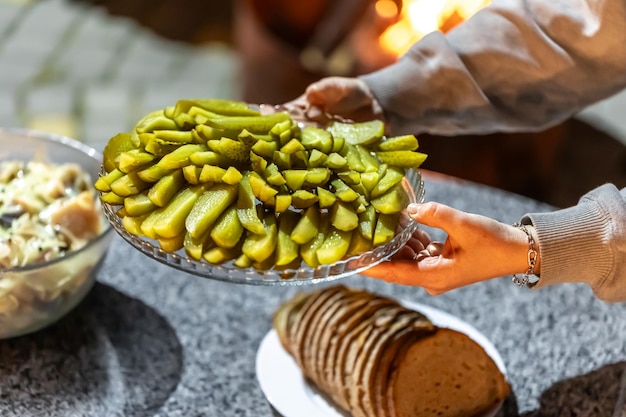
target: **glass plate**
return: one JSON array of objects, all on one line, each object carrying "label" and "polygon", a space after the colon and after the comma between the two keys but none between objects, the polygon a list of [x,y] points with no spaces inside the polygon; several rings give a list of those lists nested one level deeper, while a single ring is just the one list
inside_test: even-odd
[{"label": "glass plate", "polygon": [[[259,346],[256,359],[256,373],[259,384],[266,398],[273,408],[283,417],[342,417],[347,414],[330,401],[304,378],[297,364],[281,345],[275,329],[271,329],[265,336]],[[427,305],[403,300],[398,301],[406,307],[424,314],[437,326],[452,329],[466,334],[483,347],[485,351],[494,361],[502,373],[507,376],[504,362],[498,351],[489,339],[470,324],[449,313]],[[504,402],[499,402],[489,411],[479,417],[495,417]]]},{"label": "glass plate", "polygon": [[[308,267],[303,263],[299,269],[274,269],[262,270],[251,268],[241,268],[236,266],[231,262],[217,265],[195,260],[187,256],[183,249],[174,253],[163,251],[157,242],[145,237],[130,234],[124,229],[121,218],[115,214],[116,206],[103,203],[104,212],[107,218],[119,235],[136,249],[153,259],[176,269],[205,278],[229,282],[256,285],[295,285],[312,284],[340,279],[358,273],[375,265],[389,258],[405,245],[417,228],[417,222],[409,221],[407,226],[389,242],[372,250],[337,262],[333,264],[321,265],[315,268]],[[411,203],[424,201],[424,184],[419,170],[409,170],[403,181],[403,186],[407,192]],[[404,210],[402,215],[407,216]]]}]

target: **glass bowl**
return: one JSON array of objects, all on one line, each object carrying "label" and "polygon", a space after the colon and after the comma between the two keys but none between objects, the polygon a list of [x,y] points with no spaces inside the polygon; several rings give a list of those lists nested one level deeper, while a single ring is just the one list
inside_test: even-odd
[{"label": "glass bowl", "polygon": [[[82,300],[92,287],[95,281],[95,272],[104,258],[111,240],[114,234],[110,225],[102,215],[101,233],[81,248],[49,261],[6,269],[0,269],[0,339],[18,336],[36,331],[53,323],[68,313]],[[51,134],[21,129],[0,129],[0,161],[14,160],[27,161],[37,158],[55,164],[76,163],[95,180],[99,173],[102,157],[99,152],[75,140]]]},{"label": "glass bowl", "polygon": [[[116,206],[103,203],[104,213],[113,227],[123,239],[144,254],[157,261],[174,268],[201,277],[234,283],[257,285],[295,285],[312,284],[330,281],[356,274],[377,264],[389,258],[405,245],[417,228],[417,222],[409,221],[407,226],[388,243],[365,253],[341,260],[333,264],[323,265],[314,268],[304,265],[297,269],[273,269],[262,270],[251,268],[241,268],[234,265],[232,261],[222,264],[211,264],[203,260],[198,261],[187,256],[183,249],[173,253],[164,251],[157,242],[148,238],[131,234],[126,231],[122,223],[122,219],[116,213]],[[403,186],[408,194],[410,203],[422,202],[424,197],[424,185],[419,170],[409,170],[403,180]],[[408,216],[405,209],[401,215]]]}]

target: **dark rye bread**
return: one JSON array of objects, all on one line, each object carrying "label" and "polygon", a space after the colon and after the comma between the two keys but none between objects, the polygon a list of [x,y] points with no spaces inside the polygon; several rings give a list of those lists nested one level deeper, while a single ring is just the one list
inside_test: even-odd
[{"label": "dark rye bread", "polygon": [[[426,337],[436,329],[433,325],[423,314],[411,311],[400,320],[388,327],[373,345],[362,365],[358,370],[358,402],[357,407],[360,413],[352,413],[356,415],[368,416],[368,411],[373,411],[373,415],[379,415],[381,406],[377,399],[377,384],[385,385],[389,375],[389,367],[393,360],[398,345],[422,337]],[[378,375],[386,375],[385,379],[378,379]]]},{"label": "dark rye bread", "polygon": [[340,307],[338,311],[333,315],[327,323],[318,345],[316,366],[320,374],[321,380],[320,388],[330,391],[331,371],[334,362],[336,349],[341,340],[341,335],[347,327],[346,324],[354,315],[360,313],[363,309],[364,305],[371,302],[374,297],[369,293],[354,291]]},{"label": "dark rye bread", "polygon": [[303,362],[306,369],[306,375],[319,387],[320,383],[319,373],[315,365],[316,357],[316,353],[319,348],[318,342],[322,333],[326,326],[326,321],[335,309],[342,304],[342,299],[346,297],[348,291],[338,291],[324,300],[315,314],[311,316],[308,325],[311,328],[307,343],[304,343]]},{"label": "dark rye bread", "polygon": [[297,364],[303,371],[307,370],[304,363],[304,350],[308,342],[306,338],[313,330],[309,324],[309,321],[320,308],[323,308],[325,300],[343,289],[343,287],[332,287],[327,289],[314,292],[309,296],[309,299],[305,302],[293,324],[290,334],[290,339],[292,346],[292,354]]},{"label": "dark rye bread", "polygon": [[396,309],[397,305],[382,299],[375,299],[362,308],[361,312],[350,319],[346,324],[345,329],[345,333],[338,335],[338,343],[331,359],[330,369],[331,373],[330,385],[331,395],[343,409],[349,409],[349,404],[346,397],[345,376],[347,369],[346,363],[349,362],[348,354],[351,349],[355,355],[355,350],[359,343],[362,343],[359,338],[376,317],[375,316],[387,313],[389,309]]},{"label": "dark rye bread", "polygon": [[388,407],[393,417],[427,417],[431,416],[442,417],[465,416],[470,417],[481,416],[495,407],[508,395],[509,387],[493,360],[485,353],[482,347],[465,334],[450,329],[440,328],[433,335],[415,340],[397,361],[387,392],[389,402]]},{"label": "dark rye bread", "polygon": [[500,403],[508,393],[510,387],[493,361],[479,345],[463,333],[434,326],[424,315],[400,305],[397,301],[370,292],[338,286],[304,294],[300,293],[280,306],[274,316],[273,322],[283,346],[294,358],[309,383],[316,385],[326,398],[356,417],[419,417],[432,415],[440,417],[474,417]]}]

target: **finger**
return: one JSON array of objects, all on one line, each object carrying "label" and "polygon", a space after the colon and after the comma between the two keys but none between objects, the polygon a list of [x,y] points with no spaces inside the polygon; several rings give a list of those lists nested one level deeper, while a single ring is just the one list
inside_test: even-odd
[{"label": "finger", "polygon": [[425,249],[430,255],[431,256],[439,256],[443,253],[444,247],[444,243],[438,242],[430,242]]},{"label": "finger", "polygon": [[408,245],[399,249],[390,259],[395,260],[393,261],[400,260],[413,260],[417,257],[418,253],[421,250],[418,250]]},{"label": "finger", "polygon": [[461,211],[440,203],[434,202],[425,202],[427,203],[415,204],[411,204],[409,208],[409,212],[412,218],[419,223],[431,227],[445,230],[456,227],[467,214]]}]

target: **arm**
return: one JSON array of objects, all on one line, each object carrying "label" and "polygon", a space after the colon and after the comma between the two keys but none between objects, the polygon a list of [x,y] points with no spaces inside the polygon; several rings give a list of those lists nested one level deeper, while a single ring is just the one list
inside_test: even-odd
[{"label": "arm", "polygon": [[608,301],[626,301],[626,187],[620,191],[613,185],[605,185],[588,193],[582,197],[577,205],[569,208],[549,213],[539,213],[529,214],[524,217],[523,222],[534,226],[536,232],[540,255],[542,259],[541,278],[536,286],[537,288],[562,282],[587,282],[599,298]]},{"label": "arm", "polygon": [[[411,218],[427,226],[443,229],[448,235],[444,243],[430,242],[421,235],[414,251],[405,251],[392,261],[383,263],[363,272],[364,275],[406,285],[422,286],[431,294],[436,295],[453,289],[489,279],[524,272],[527,268],[528,239],[524,232],[514,227],[480,215],[465,213],[441,204],[432,202],[410,207]],[[539,259],[535,270],[541,277],[535,288],[566,282],[584,282],[590,285],[598,297],[606,301],[626,301],[626,189],[619,191],[612,185],[607,184],[586,194],[576,206],[550,213],[536,213],[525,216],[524,223],[531,224],[539,249]]]},{"label": "arm", "polygon": [[491,4],[446,35],[432,33],[415,44],[410,51],[396,63],[379,71],[361,77],[383,110],[393,133],[427,133],[443,135],[486,133],[498,131],[541,130],[566,118],[581,109],[624,88],[626,83],[626,3],[622,0],[495,0]]}]

